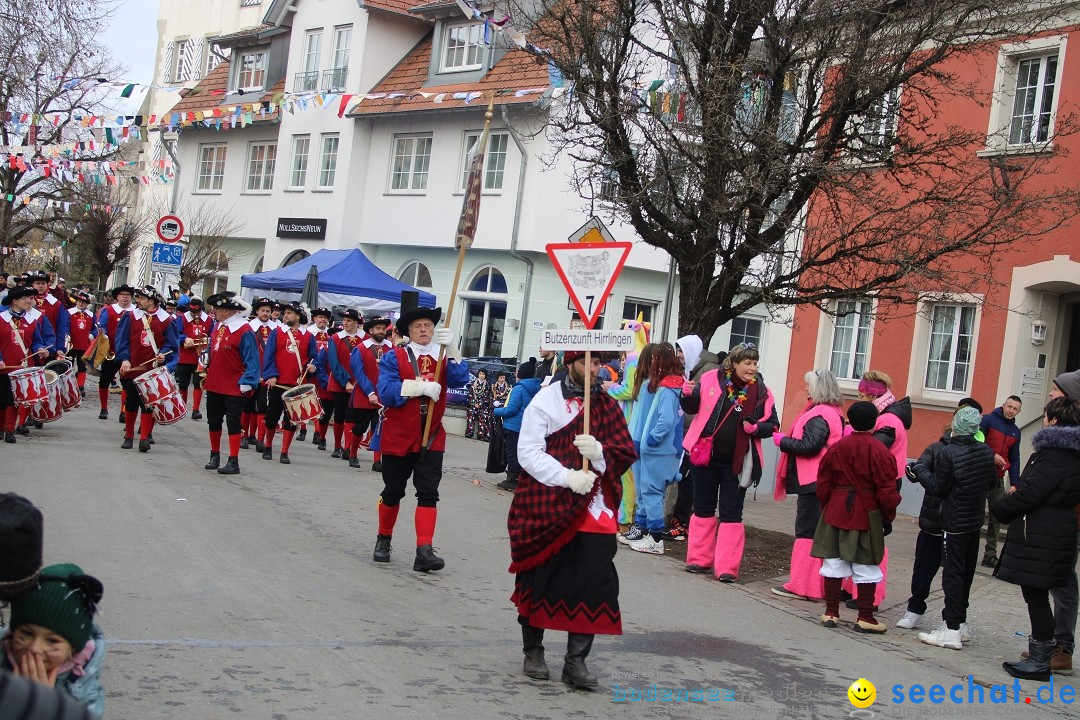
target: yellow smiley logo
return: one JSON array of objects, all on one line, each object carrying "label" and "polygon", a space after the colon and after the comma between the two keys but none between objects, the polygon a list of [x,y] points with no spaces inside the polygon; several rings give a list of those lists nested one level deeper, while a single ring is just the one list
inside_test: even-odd
[{"label": "yellow smiley logo", "polygon": [[852,705],[857,708],[866,708],[873,704],[876,699],[876,688],[872,683],[864,678],[861,678],[852,683],[848,690],[848,697]]}]

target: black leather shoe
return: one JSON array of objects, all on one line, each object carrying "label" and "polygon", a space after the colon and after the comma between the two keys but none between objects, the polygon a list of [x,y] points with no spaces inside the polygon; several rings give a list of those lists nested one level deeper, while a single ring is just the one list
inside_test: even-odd
[{"label": "black leather shoe", "polygon": [[119,423],[121,424],[125,424],[126,420],[126,416],[124,411],[119,414]]},{"label": "black leather shoe", "polygon": [[381,460],[379,461],[373,462],[372,467],[372,471],[382,473],[382,464]]},{"label": "black leather shoe", "polygon": [[151,446],[151,442],[147,439],[141,439],[139,443],[139,452],[144,453],[148,452]]},{"label": "black leather shoe", "polygon": [[445,564],[444,560],[435,554],[431,545],[424,545],[417,548],[413,569],[422,572],[438,571],[444,568]]},{"label": "black leather shoe", "polygon": [[204,469],[209,470],[214,470],[220,468],[220,452],[211,452],[209,461],[204,467]]},{"label": "black leather shoe", "polygon": [[99,413],[98,419],[103,419],[101,420],[108,419],[109,414],[107,410],[101,410]]},{"label": "black leather shoe", "polygon": [[273,460],[272,450],[269,448],[264,448],[262,455],[262,459],[267,460]]},{"label": "black leather shoe", "polygon": [[238,457],[234,456],[230,456],[225,466],[218,468],[217,472],[220,474],[238,474],[239,472]]},{"label": "black leather shoe", "polygon": [[390,561],[392,547],[391,546],[391,536],[387,535],[378,535],[373,555],[374,562],[387,563]]},{"label": "black leather shoe", "polygon": [[287,453],[281,453],[279,457],[279,462],[282,464],[291,464],[290,458]]},{"label": "black leather shoe", "polygon": [[42,430],[44,426],[43,422],[39,422],[35,421],[34,423],[35,429]]},{"label": "black leather shoe", "polygon": [[8,432],[4,434],[4,442],[13,444],[16,443],[16,438],[14,432]]},{"label": "black leather shoe", "polygon": [[312,443],[317,445],[322,442],[322,438],[319,432],[315,431],[313,435]]},{"label": "black leather shoe", "polygon": [[256,441],[255,448],[257,453],[265,453],[267,449],[264,443]]},{"label": "black leather shoe", "polygon": [[307,432],[306,427],[300,429],[296,437],[297,441],[302,442],[306,440]]},{"label": "black leather shoe", "polygon": [[336,459],[340,459],[342,456],[342,450],[339,448],[335,448],[335,450],[331,453],[330,457]]},{"label": "black leather shoe", "polygon": [[326,451],[327,448],[325,439],[321,438],[320,439],[317,448],[318,450],[322,451]]},{"label": "black leather shoe", "polygon": [[594,636],[575,633],[568,633],[567,654],[564,658],[565,662],[562,674],[562,681],[572,687],[587,690],[596,690],[599,684],[596,676],[589,672],[585,662],[586,658],[590,652]]},{"label": "black leather shoe", "polygon": [[194,410],[191,416],[192,421],[193,420],[200,420],[204,417],[200,410]]},{"label": "black leather shoe", "polygon": [[249,449],[250,445],[249,444],[248,439],[245,435],[241,441],[240,445],[240,449]]},{"label": "black leather shoe", "polygon": [[363,465],[356,456],[349,459],[349,464],[350,468],[354,468],[359,469],[363,467]]},{"label": "black leather shoe", "polygon": [[343,449],[341,457],[341,459],[347,462],[351,459],[349,455],[348,451]]},{"label": "black leather shoe", "polygon": [[15,433],[19,435],[23,435],[25,436],[29,435],[29,431],[28,427],[24,425],[20,425],[15,429]]},{"label": "black leather shoe", "polygon": [[126,437],[121,445],[121,449],[129,449],[133,448],[134,443],[133,442],[133,438]]},{"label": "black leather shoe", "polygon": [[150,445],[152,445],[156,444],[156,443],[152,435],[152,434],[148,436],[147,440]]}]

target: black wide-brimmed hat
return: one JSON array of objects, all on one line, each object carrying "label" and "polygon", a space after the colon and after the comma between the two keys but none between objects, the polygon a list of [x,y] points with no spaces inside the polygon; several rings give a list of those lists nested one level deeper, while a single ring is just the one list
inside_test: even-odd
[{"label": "black wide-brimmed hat", "polygon": [[260,297],[253,300],[251,304],[251,310],[257,310],[264,306],[269,307],[273,309],[275,302],[271,299],[267,297]]},{"label": "black wide-brimmed hat", "polygon": [[127,293],[133,295],[135,294],[135,288],[125,283],[111,290],[110,293],[114,298],[120,293]]},{"label": "black wide-brimmed hat", "polygon": [[212,308],[242,311],[248,311],[252,308],[248,303],[238,296],[232,291],[226,291],[209,296],[206,300],[206,305]]},{"label": "black wide-brimmed hat", "polygon": [[26,286],[16,286],[8,291],[3,300],[3,305],[10,305],[12,301],[18,299],[26,297],[36,297],[37,293],[32,287]]},{"label": "black wide-brimmed hat", "polygon": [[309,320],[308,308],[305,304],[299,301],[285,302],[281,307],[283,311],[286,310],[290,310],[297,314],[300,323],[307,324]]},{"label": "black wide-brimmed hat", "polygon": [[407,335],[411,324],[417,320],[424,319],[430,319],[436,326],[442,318],[442,308],[425,308],[421,307],[407,312],[401,315],[396,322],[396,327],[405,335]]},{"label": "black wide-brimmed hat", "polygon": [[326,307],[318,307],[313,310],[312,315],[312,320],[314,317],[321,316],[332,319],[333,315],[332,311]]},{"label": "black wide-brimmed hat", "polygon": [[165,303],[165,299],[161,292],[158,289],[151,285],[147,285],[135,290],[134,294],[149,298],[160,305]]},{"label": "black wide-brimmed hat", "polygon": [[373,327],[380,324],[389,327],[390,321],[386,318],[375,316],[365,321],[363,325],[365,332],[370,332]]},{"label": "black wide-brimmed hat", "polygon": [[341,315],[342,319],[351,319],[359,323],[363,321],[362,315],[356,309],[350,308],[344,311]]}]

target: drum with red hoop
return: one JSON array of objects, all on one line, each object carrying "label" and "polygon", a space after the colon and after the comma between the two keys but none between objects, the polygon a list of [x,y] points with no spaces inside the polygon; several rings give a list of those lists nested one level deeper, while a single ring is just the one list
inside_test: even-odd
[{"label": "drum with red hoop", "polygon": [[321,403],[318,397],[316,386],[312,384],[303,384],[289,389],[282,394],[282,400],[291,422],[296,423],[312,422],[320,418],[323,411]]},{"label": "drum with red hoop", "polygon": [[178,386],[173,376],[166,366],[160,366],[136,377],[133,381],[146,406],[153,407],[167,398],[179,394]]},{"label": "drum with red hoop", "polygon": [[184,418],[187,414],[186,404],[182,396],[178,392],[160,400],[152,406],[153,415],[157,424],[164,425],[173,424]]},{"label": "drum with red hoop", "polygon": [[45,374],[45,367],[29,367],[12,371],[9,375],[13,393],[15,405],[19,407],[30,407],[45,400],[48,396],[48,387]]},{"label": "drum with red hoop", "polygon": [[58,420],[63,415],[63,408],[60,398],[59,376],[53,370],[45,369],[44,373],[47,385],[48,393],[45,399],[30,408],[30,418],[37,422],[46,423]]},{"label": "drum with red hoop", "polygon": [[82,399],[78,384],[75,365],[67,360],[56,360],[46,364],[45,368],[56,373],[58,377],[57,384],[61,404],[64,410],[68,411],[80,407]]}]

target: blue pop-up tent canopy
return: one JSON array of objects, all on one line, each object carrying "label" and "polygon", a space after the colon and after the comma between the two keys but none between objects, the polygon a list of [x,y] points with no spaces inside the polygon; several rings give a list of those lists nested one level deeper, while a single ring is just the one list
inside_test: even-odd
[{"label": "blue pop-up tent canopy", "polygon": [[418,291],[420,306],[435,307],[435,295],[412,287],[385,273],[370,261],[359,249],[343,250],[329,250],[323,249],[300,261],[280,269],[242,276],[242,295],[249,300],[257,291],[284,300],[299,300],[310,268],[314,265],[318,270],[319,301],[321,305],[343,305],[369,311],[386,312],[400,309],[401,291]]}]

